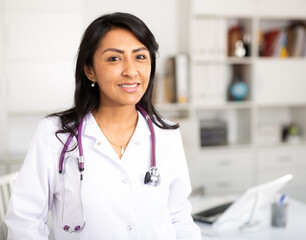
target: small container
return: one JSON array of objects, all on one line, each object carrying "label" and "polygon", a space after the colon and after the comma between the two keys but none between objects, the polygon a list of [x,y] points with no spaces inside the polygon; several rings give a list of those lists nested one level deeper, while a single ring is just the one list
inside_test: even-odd
[{"label": "small container", "polygon": [[288,204],[286,203],[273,203],[272,206],[271,223],[272,226],[275,227],[280,227],[285,228],[287,224],[287,212]]}]

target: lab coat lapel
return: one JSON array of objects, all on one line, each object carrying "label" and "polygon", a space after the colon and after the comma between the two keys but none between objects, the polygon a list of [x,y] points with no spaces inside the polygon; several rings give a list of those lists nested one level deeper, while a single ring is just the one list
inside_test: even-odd
[{"label": "lab coat lapel", "polygon": [[[119,159],[112,147],[100,129],[96,121],[91,113],[89,113],[86,118],[85,121],[83,133],[85,137],[86,136],[93,139],[94,143],[93,148],[107,156],[109,158],[115,160],[113,159],[119,160]],[[84,149],[84,153],[87,150],[85,149]]]},{"label": "lab coat lapel", "polygon": [[136,151],[143,151],[143,147],[140,147],[146,142],[145,140],[149,138],[151,134],[147,123],[144,117],[138,112],[138,120],[136,128],[132,137],[122,158],[121,159],[122,164],[126,166],[126,165],[130,164],[131,161],[135,161],[135,155]]},{"label": "lab coat lapel", "polygon": [[151,133],[149,129],[148,125],[144,117],[138,112],[138,120],[136,128],[132,137],[130,141],[131,144],[135,144],[137,141],[141,141],[144,138],[151,135]]}]

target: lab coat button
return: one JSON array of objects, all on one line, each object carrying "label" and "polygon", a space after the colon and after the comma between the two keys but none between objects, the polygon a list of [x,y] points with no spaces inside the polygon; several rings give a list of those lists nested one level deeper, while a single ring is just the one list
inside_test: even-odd
[{"label": "lab coat button", "polygon": [[101,144],[100,140],[98,143],[97,141],[97,145],[100,146]]},{"label": "lab coat button", "polygon": [[140,145],[140,142],[138,141],[134,143],[137,145]]},{"label": "lab coat button", "polygon": [[127,179],[123,179],[123,183],[127,183]]},{"label": "lab coat button", "polygon": [[131,225],[128,225],[127,228],[129,231],[133,229]]}]

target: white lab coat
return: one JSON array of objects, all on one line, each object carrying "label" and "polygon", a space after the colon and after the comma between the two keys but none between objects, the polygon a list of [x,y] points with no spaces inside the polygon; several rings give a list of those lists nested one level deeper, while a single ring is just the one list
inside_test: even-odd
[{"label": "white lab coat", "polygon": [[[82,137],[85,161],[84,179],[81,190],[76,160],[78,156],[78,150],[66,154],[65,169],[65,205],[63,214],[62,190],[63,192],[62,176],[58,172],[58,163],[63,144],[56,138],[55,133],[60,127],[59,119],[55,117],[47,118],[41,121],[32,141],[25,160],[14,187],[6,217],[9,239],[26,240],[33,240],[48,239],[49,230],[46,224],[50,208],[52,212],[55,239],[62,240],[78,239],[91,240],[172,240],[176,239],[201,240],[200,230],[194,223],[190,215],[191,207],[187,198],[191,190],[187,166],[179,130],[164,130],[154,126],[156,137],[156,158],[158,170],[161,176],[161,185],[156,187],[143,184],[145,173],[149,170],[151,161],[151,142],[150,131],[144,118],[139,114],[137,126],[122,158],[119,159],[112,147],[99,128],[94,118],[90,112],[84,121]],[[86,224],[82,232],[69,234],[63,231],[61,223],[72,227],[83,224],[82,208],[86,219]],[[65,142],[68,137],[61,135],[61,139]],[[83,209],[80,200],[80,191],[82,195]],[[73,139],[71,146],[75,144],[77,140]]]}]

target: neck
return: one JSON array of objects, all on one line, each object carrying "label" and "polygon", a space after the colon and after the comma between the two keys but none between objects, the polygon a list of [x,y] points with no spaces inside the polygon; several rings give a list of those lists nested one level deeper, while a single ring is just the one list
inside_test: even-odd
[{"label": "neck", "polygon": [[101,107],[96,111],[92,113],[99,126],[104,135],[113,147],[119,158],[123,156],[125,150],[133,134],[136,127],[138,118],[138,114],[135,105],[119,107]]},{"label": "neck", "polygon": [[109,107],[101,106],[97,111],[93,112],[93,115],[98,123],[98,124],[104,128],[109,128],[116,127],[117,130],[118,128],[127,129],[136,126],[138,115],[135,105],[128,105],[130,106],[113,107]]}]

